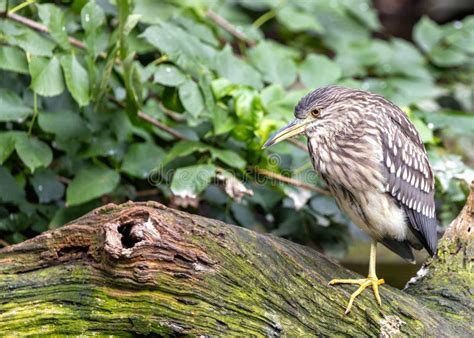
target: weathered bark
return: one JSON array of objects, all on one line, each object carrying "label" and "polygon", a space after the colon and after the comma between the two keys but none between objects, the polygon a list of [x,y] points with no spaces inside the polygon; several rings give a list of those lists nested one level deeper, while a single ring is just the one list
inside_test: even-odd
[{"label": "weathered bark", "polygon": [[217,221],[167,208],[157,203],[128,203],[121,205],[107,205],[57,230],[50,231],[18,245],[11,246],[0,251],[0,334],[105,334],[122,335],[145,334],[171,335],[282,336],[338,335],[343,336],[380,336],[398,335],[466,337],[474,334],[473,274],[474,192],[468,203],[440,243],[440,259],[429,259],[423,269],[424,273],[405,292],[385,285],[381,289],[383,305],[378,309],[371,293],[365,292],[357,298],[350,316],[344,316],[344,309],[354,286],[330,287],[327,282],[333,277],[357,277],[353,273],[313,250],[273,236],[259,234]]}]

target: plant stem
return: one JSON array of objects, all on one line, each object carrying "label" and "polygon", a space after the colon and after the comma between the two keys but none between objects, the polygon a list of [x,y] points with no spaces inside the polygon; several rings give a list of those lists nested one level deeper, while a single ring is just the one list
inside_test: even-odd
[{"label": "plant stem", "polygon": [[34,101],[33,110],[33,115],[30,126],[29,125],[28,135],[30,135],[31,137],[32,130],[36,120],[38,114],[37,99],[37,93],[33,91],[33,103]]},{"label": "plant stem", "polygon": [[241,32],[231,23],[213,11],[212,10],[208,10],[207,15],[213,22],[226,31],[239,40],[243,41],[250,45],[255,45],[255,41],[249,39]]},{"label": "plant stem", "polygon": [[255,20],[252,25],[253,27],[258,28],[260,27],[268,21],[272,19],[276,16],[277,13],[275,9],[271,9],[273,10],[268,11]]},{"label": "plant stem", "polygon": [[29,5],[34,3],[36,1],[34,0],[28,0],[22,3],[21,3],[15,7],[8,11],[8,14],[12,14],[20,10],[25,7],[29,6]]}]

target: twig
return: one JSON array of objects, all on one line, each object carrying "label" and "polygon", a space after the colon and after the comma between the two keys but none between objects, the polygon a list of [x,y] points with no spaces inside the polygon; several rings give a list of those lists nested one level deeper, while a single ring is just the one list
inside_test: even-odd
[{"label": "twig", "polygon": [[[7,12],[5,16],[13,21],[20,23],[24,25],[40,32],[47,33],[49,33],[47,26],[17,14]],[[79,48],[84,49],[86,48],[85,44],[81,41],[77,39],[72,37],[68,37],[68,41],[73,45]]]},{"label": "twig", "polygon": [[257,43],[253,40],[249,39],[243,34],[231,23],[213,11],[212,10],[208,10],[207,15],[213,22],[226,31],[239,40],[246,42],[248,45],[252,46],[256,44]]},{"label": "twig", "polygon": [[172,128],[171,128],[160,122],[151,116],[141,111],[138,111],[137,116],[141,119],[148,122],[158,128],[168,133],[178,139],[182,140],[186,140],[188,138],[187,137]]},{"label": "twig", "polygon": [[58,180],[59,181],[67,185],[69,185],[70,184],[72,180],[69,178],[63,176],[57,175],[59,176],[56,176]]},{"label": "twig", "polygon": [[160,190],[155,188],[151,189],[150,189],[138,191],[136,192],[136,196],[141,197],[145,197],[152,196],[160,194]]},{"label": "twig", "polygon": [[331,194],[328,190],[322,189],[298,180],[284,176],[274,172],[265,169],[257,168],[253,168],[255,172],[262,175],[276,180],[285,183],[298,187],[311,191],[322,194],[327,195],[331,195]]},{"label": "twig", "polygon": [[[176,138],[181,140],[185,140],[188,138],[187,137],[179,132],[172,128],[167,126],[151,116],[141,111],[138,111],[137,114],[138,117],[143,120],[166,132]],[[121,102],[114,98],[115,97],[108,96],[108,99],[114,103],[118,106],[122,108],[126,106]]]},{"label": "twig", "polygon": [[174,120],[178,122],[182,122],[186,121],[186,118],[181,114],[169,109],[166,107],[164,105],[161,101],[158,101],[159,107],[164,113]]},{"label": "twig", "polygon": [[309,151],[308,150],[307,146],[303,143],[297,140],[293,139],[287,139],[288,142],[305,151]]},{"label": "twig", "polygon": [[2,239],[0,239],[0,245],[4,247],[6,247],[10,245],[9,243]]}]

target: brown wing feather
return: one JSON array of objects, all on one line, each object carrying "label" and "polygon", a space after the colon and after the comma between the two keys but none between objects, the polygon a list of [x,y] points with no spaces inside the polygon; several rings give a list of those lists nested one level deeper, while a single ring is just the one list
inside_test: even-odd
[{"label": "brown wing feather", "polygon": [[386,179],[386,190],[398,203],[405,211],[412,231],[431,255],[435,254],[437,247],[437,239],[434,194],[434,182],[433,175],[424,146],[420,139],[416,130],[402,111],[393,105],[392,109],[388,109],[387,114],[386,128],[382,134],[383,152],[383,164]]}]

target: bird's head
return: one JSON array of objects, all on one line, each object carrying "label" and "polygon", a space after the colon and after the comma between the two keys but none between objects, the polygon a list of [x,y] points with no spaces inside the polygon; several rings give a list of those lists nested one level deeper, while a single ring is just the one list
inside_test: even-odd
[{"label": "bird's head", "polygon": [[263,146],[265,148],[280,142],[286,139],[302,134],[310,135],[315,132],[325,130],[326,132],[330,129],[334,130],[345,127],[350,121],[347,115],[353,107],[354,99],[360,102],[364,101],[364,97],[370,95],[369,93],[340,86],[325,86],[317,89],[304,96],[296,106],[294,111],[295,119],[286,126],[273,133]]}]

